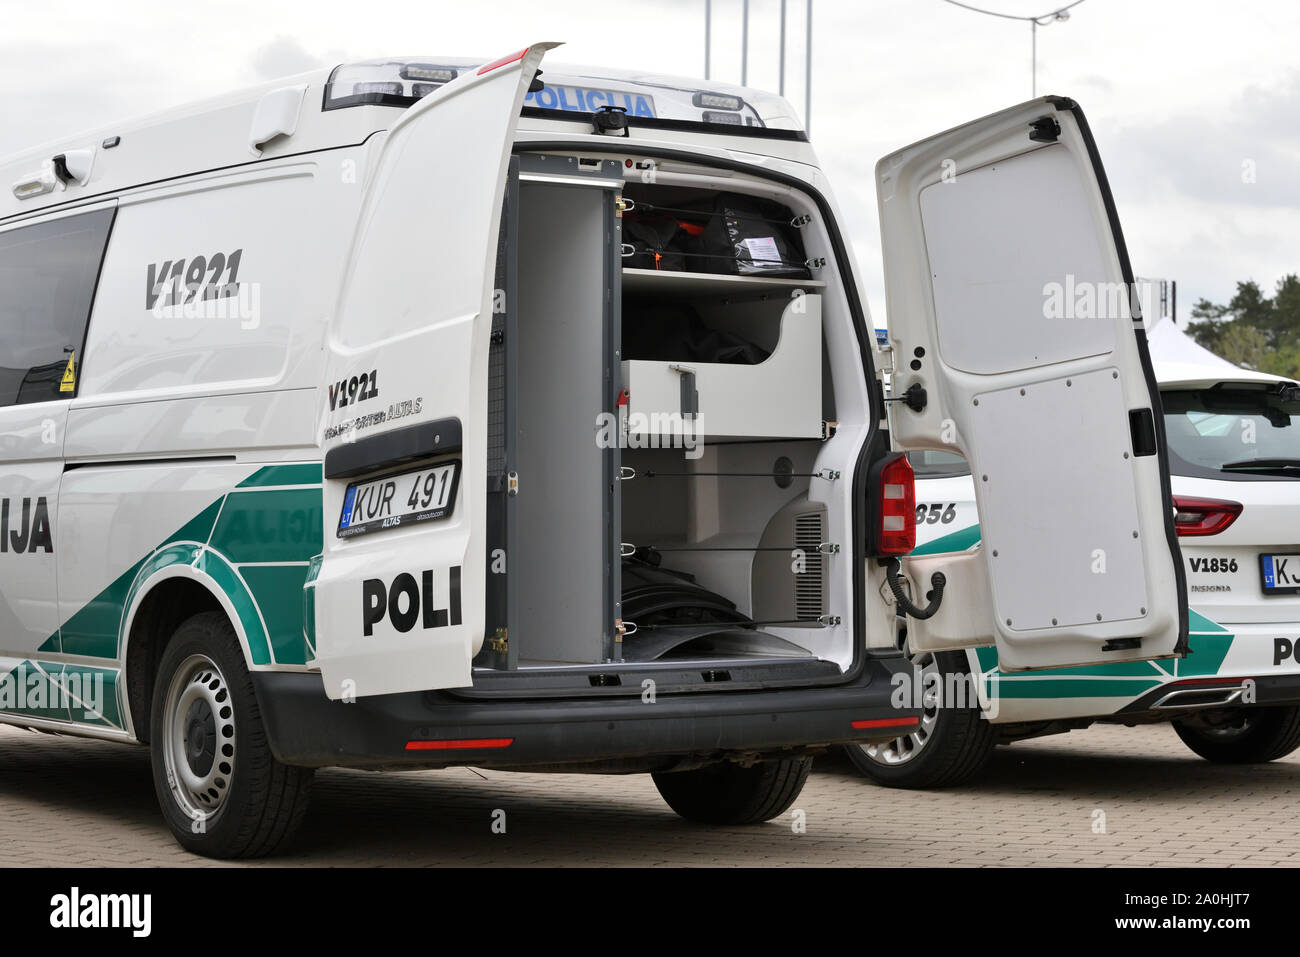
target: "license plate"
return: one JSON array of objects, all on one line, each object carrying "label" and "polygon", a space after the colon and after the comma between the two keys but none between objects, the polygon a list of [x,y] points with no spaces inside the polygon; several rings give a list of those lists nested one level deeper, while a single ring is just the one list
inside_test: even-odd
[{"label": "license plate", "polygon": [[1267,594],[1300,594],[1300,554],[1289,554],[1271,555],[1265,554],[1260,556],[1263,576],[1263,591]]},{"label": "license plate", "polygon": [[351,484],[346,491],[337,532],[338,537],[348,537],[419,522],[436,521],[450,515],[454,505],[458,482],[460,461],[453,461],[417,470]]},{"label": "license plate", "polygon": [[525,94],[524,107],[591,113],[598,112],[602,106],[622,107],[628,115],[652,118],[657,117],[653,97],[644,94],[605,90],[566,85],[546,85],[542,90]]}]

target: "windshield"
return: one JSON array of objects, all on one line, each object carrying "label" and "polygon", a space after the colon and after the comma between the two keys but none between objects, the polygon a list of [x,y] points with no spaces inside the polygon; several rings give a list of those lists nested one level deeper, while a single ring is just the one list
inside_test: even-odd
[{"label": "windshield", "polygon": [[1209,389],[1161,391],[1172,473],[1181,475],[1235,479],[1274,479],[1300,476],[1300,389],[1269,383],[1222,383]]}]

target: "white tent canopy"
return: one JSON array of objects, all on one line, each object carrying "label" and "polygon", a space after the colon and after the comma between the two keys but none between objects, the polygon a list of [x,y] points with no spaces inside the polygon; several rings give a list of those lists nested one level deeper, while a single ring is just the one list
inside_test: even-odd
[{"label": "white tent canopy", "polygon": [[1162,318],[1147,331],[1149,347],[1157,379],[1160,383],[1211,384],[1221,381],[1282,381],[1280,377],[1239,367],[1216,355],[1197,343],[1167,318]]}]

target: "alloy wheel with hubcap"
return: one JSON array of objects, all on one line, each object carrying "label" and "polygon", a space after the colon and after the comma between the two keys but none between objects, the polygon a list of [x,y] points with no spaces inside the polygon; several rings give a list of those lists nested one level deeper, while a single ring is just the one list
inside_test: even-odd
[{"label": "alloy wheel with hubcap", "polygon": [[963,652],[922,652],[910,656],[913,679],[921,682],[920,723],[916,728],[887,742],[845,746],[845,753],[858,770],[877,783],[896,788],[927,788],[949,786],[963,782],[980,770],[990,757],[997,740],[996,731],[976,703],[969,707],[964,701],[943,702],[944,691],[958,686],[957,678],[965,680],[970,670]]}]

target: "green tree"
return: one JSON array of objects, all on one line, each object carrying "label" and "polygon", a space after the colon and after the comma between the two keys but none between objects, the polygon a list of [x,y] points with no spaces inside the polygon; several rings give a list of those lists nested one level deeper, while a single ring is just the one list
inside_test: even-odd
[{"label": "green tree", "polygon": [[1214,304],[1205,299],[1200,299],[1193,306],[1191,314],[1193,321],[1186,326],[1186,333],[1201,346],[1218,354],[1226,325],[1224,321],[1227,311],[1227,306]]},{"label": "green tree", "polygon": [[1259,367],[1260,371],[1293,379],[1300,379],[1300,343],[1294,340],[1280,349],[1268,352],[1264,357]]},{"label": "green tree", "polygon": [[1217,304],[1201,298],[1193,305],[1191,321],[1185,331],[1199,344],[1235,364],[1290,377],[1300,374],[1300,275],[1288,274],[1277,281],[1273,298],[1265,297],[1259,285],[1252,280],[1238,282],[1234,296],[1227,304]]},{"label": "green tree", "polygon": [[1260,370],[1270,352],[1265,334],[1251,325],[1238,321],[1227,323],[1220,342],[1219,356],[1236,365],[1251,369]]}]

